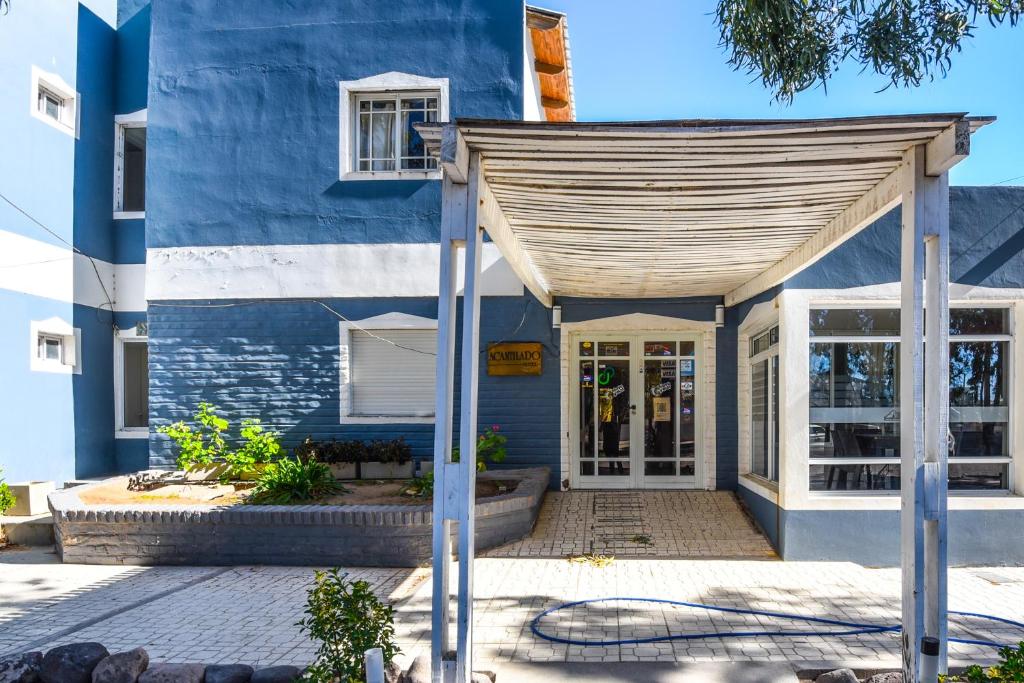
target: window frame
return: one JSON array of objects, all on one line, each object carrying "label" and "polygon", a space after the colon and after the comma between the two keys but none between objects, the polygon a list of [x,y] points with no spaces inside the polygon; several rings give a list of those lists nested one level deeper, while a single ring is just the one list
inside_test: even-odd
[{"label": "window frame", "polygon": [[[360,98],[379,98],[393,94],[395,98],[436,96],[438,100],[437,122],[447,122],[449,118],[449,78],[433,78],[398,72],[390,72],[357,80],[339,82],[339,179],[344,181],[357,180],[394,180],[398,179],[439,180],[442,176],[441,168],[379,171],[360,171],[357,164],[358,154],[359,115],[358,102]],[[396,110],[396,143],[400,137],[400,106]],[[396,164],[400,165],[400,144],[395,151]]]},{"label": "window frame", "polygon": [[[29,369],[34,372],[45,372],[59,374],[81,374],[81,331],[57,316],[46,320],[38,321],[31,321],[29,328]],[[61,343],[61,359],[48,359],[39,355],[39,341],[44,338],[59,339]]]},{"label": "window frame", "polygon": [[366,415],[354,413],[353,390],[351,379],[353,373],[352,332],[364,332],[410,330],[438,330],[437,320],[408,314],[393,312],[358,321],[340,321],[339,329],[339,424],[435,424],[434,405],[430,405],[430,415]]},{"label": "window frame", "polygon": [[[31,84],[30,93],[30,112],[33,117],[62,132],[77,139],[80,113],[78,104],[79,96],[75,90],[57,74],[47,72],[36,66],[32,66],[30,80]],[[40,109],[40,101],[45,92],[60,101],[59,115],[56,119]]]},{"label": "window frame", "polygon": [[113,219],[118,220],[145,219],[145,211],[123,211],[124,194],[123,190],[124,176],[124,136],[127,128],[147,128],[148,116],[148,108],[128,114],[115,116],[115,147],[114,170],[113,199]]},{"label": "window frame", "polygon": [[[118,330],[114,337],[113,364],[114,405],[115,423],[114,438],[119,439],[148,439],[150,427],[125,427],[124,409],[125,387],[124,383],[125,355],[125,344],[148,344],[148,335],[138,334],[141,327],[137,326],[126,330]],[[148,365],[147,367],[147,381],[148,379]]]},{"label": "window frame", "polygon": [[[948,495],[969,497],[1014,495],[1014,446],[1015,430],[1019,428],[1013,417],[1013,404],[1015,397],[1014,359],[1016,351],[1014,338],[1016,307],[1011,303],[996,301],[960,301],[949,303],[949,309],[999,309],[1006,312],[1006,332],[997,334],[948,335],[949,344],[960,342],[1006,342],[1006,377],[1007,419],[1005,436],[1009,453],[1005,456],[971,456],[947,457],[947,465],[960,464],[1003,464],[1007,466],[1006,489],[948,489]],[[849,309],[900,310],[900,306],[890,301],[853,302],[811,301],[808,306],[805,324],[808,330],[808,344],[805,352],[809,355],[812,344],[866,343],[896,343],[896,357],[898,362],[900,335],[811,335],[809,331],[812,311],[826,309]],[[807,462],[807,494],[813,497],[857,496],[891,498],[899,495],[899,490],[815,490],[810,488],[809,474],[811,467],[826,465],[900,464],[901,456],[845,457],[815,458],[808,452]],[[809,418],[814,406],[808,405],[807,418],[808,429],[816,424]],[[899,371],[894,379],[895,397],[899,397]],[[804,379],[809,394],[810,388],[810,372]],[[899,405],[894,405],[891,410],[899,410]],[[834,380],[830,385],[834,391]]]},{"label": "window frame", "polygon": [[[778,485],[781,462],[780,451],[781,451],[780,426],[775,399],[782,396],[777,385],[781,377],[781,370],[778,365],[780,353],[780,327],[777,321],[755,333],[749,335],[747,368],[750,384],[750,404],[749,427],[751,436],[749,445],[750,457],[748,474],[773,485]],[[766,474],[757,473],[754,468],[754,443],[753,376],[756,365],[767,362],[766,378],[767,384],[767,420],[769,427],[766,445],[767,449],[766,460]],[[765,336],[768,341],[768,347],[754,354],[755,342]]]}]

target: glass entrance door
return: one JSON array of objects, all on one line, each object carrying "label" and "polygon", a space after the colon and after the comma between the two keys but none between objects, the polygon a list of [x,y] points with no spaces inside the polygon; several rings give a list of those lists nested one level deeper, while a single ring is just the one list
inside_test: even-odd
[{"label": "glass entrance door", "polygon": [[691,487],[696,484],[699,432],[698,409],[699,373],[696,337],[661,335],[580,336],[574,343],[573,451],[574,485],[586,488],[670,488]]}]

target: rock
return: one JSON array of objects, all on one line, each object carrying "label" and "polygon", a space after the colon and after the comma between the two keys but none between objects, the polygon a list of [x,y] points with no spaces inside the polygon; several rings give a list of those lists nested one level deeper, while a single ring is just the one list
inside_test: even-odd
[{"label": "rock", "polygon": [[876,674],[867,679],[866,683],[903,683],[903,677],[902,672],[886,672],[882,673]]},{"label": "rock", "polygon": [[156,664],[147,669],[138,679],[138,683],[203,683],[204,678],[205,666],[201,664]]},{"label": "rock", "polygon": [[253,683],[291,683],[300,677],[301,671],[298,667],[287,665],[279,665],[255,670],[250,680]]},{"label": "rock", "polygon": [[852,670],[845,668],[821,674],[815,679],[815,683],[859,683],[859,680]]},{"label": "rock", "polygon": [[39,679],[39,674],[42,664],[43,656],[42,652],[27,652],[0,658],[0,683],[36,683]]},{"label": "rock", "polygon": [[74,643],[54,648],[47,652],[43,658],[40,674],[41,680],[45,683],[90,683],[92,673],[98,664],[110,654],[102,644],[94,642],[83,643]]},{"label": "rock", "polygon": [[142,648],[137,648],[130,651],[111,655],[99,662],[92,674],[92,683],[135,683],[140,675],[149,667],[149,654]]},{"label": "rock", "polygon": [[393,660],[385,665],[385,683],[401,683],[402,677],[402,672],[401,667]]},{"label": "rock", "polygon": [[205,674],[205,683],[249,683],[254,672],[253,667],[242,664],[232,664],[230,665],[211,665],[206,667]]}]

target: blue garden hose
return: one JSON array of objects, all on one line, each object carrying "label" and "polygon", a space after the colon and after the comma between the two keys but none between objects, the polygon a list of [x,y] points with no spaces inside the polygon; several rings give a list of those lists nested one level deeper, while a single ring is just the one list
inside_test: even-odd
[{"label": "blue garden hose", "polygon": [[[531,631],[539,638],[556,643],[578,646],[596,646],[630,645],[682,640],[694,640],[714,638],[773,637],[837,637],[901,631],[901,625],[878,625],[778,612],[737,608],[652,598],[624,597],[607,597],[565,603],[543,611],[531,621]],[[662,604],[734,614],[762,616],[841,627],[845,630],[763,631],[738,631],[723,633],[672,634],[652,637],[614,640],[587,640],[557,637],[543,632],[539,623],[547,616],[556,612],[578,606],[612,601]],[[972,617],[1007,624],[1024,630],[1024,623],[1001,617],[970,612],[948,611],[952,615]],[[948,638],[949,642],[1000,648],[1006,645],[989,641],[955,638]]]}]

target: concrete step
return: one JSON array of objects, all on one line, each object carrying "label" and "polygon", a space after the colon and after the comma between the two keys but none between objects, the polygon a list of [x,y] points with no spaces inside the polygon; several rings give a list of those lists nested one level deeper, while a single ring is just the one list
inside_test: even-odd
[{"label": "concrete step", "polygon": [[628,683],[798,683],[798,679],[792,668],[785,664],[760,662],[714,662],[698,663],[676,662],[546,662],[542,663],[510,663],[497,665],[497,683],[550,683],[563,680],[584,680],[588,683]]},{"label": "concrete step", "polygon": [[0,526],[9,543],[22,546],[51,546],[55,543],[54,535],[53,518],[49,512],[40,515],[30,516],[0,516]]}]

